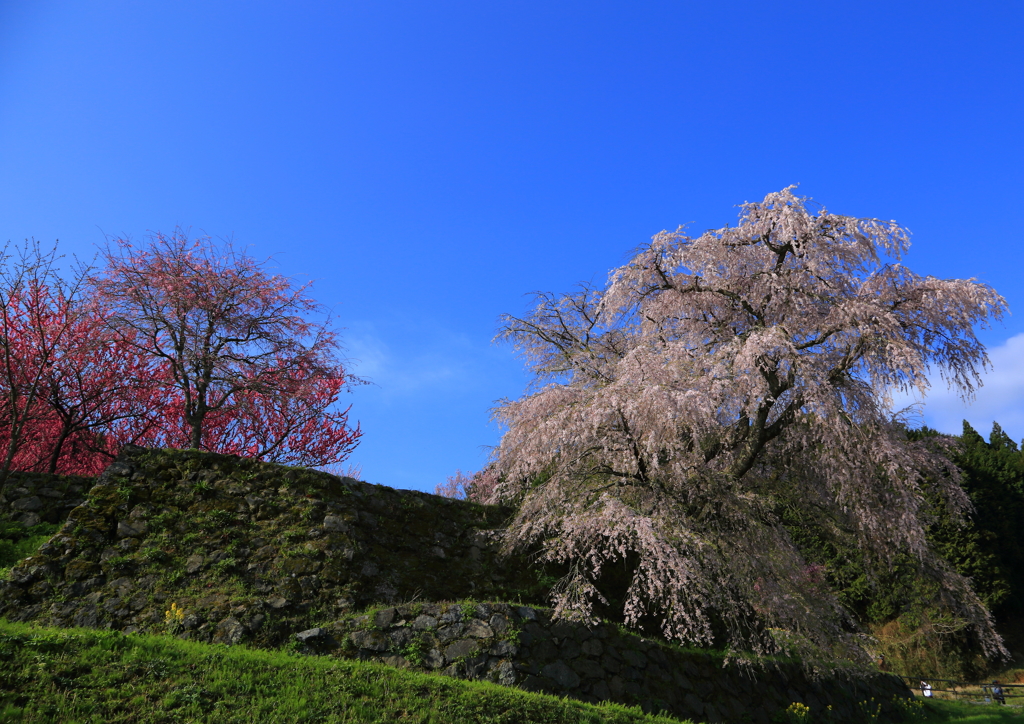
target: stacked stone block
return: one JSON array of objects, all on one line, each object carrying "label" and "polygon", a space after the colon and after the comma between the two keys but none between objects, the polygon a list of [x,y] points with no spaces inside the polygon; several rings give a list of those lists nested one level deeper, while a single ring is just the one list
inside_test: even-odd
[{"label": "stacked stone block", "polygon": [[594,702],[612,701],[704,722],[745,721],[767,724],[795,701],[809,706],[818,718],[830,717],[833,722],[862,722],[872,701],[880,703],[885,714],[894,712],[893,698],[908,698],[909,692],[898,677],[880,674],[852,677],[827,676],[812,680],[798,663],[776,662],[758,665],[725,664],[723,657],[637,636],[606,622],[591,626],[552,618],[550,609],[501,603],[422,603],[385,608],[297,635],[309,652],[375,661],[398,667],[431,671],[459,678],[482,680]]},{"label": "stacked stone block", "polygon": [[53,524],[62,523],[67,517],[70,511],[84,502],[84,494],[95,482],[93,478],[27,473],[11,473],[3,493],[0,493],[0,520],[7,520],[19,523],[25,527],[32,527],[44,522]]}]

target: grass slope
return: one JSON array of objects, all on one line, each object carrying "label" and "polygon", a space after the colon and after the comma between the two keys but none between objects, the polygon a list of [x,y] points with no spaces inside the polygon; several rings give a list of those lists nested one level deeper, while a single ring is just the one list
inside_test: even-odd
[{"label": "grass slope", "polygon": [[936,700],[923,701],[924,722],[931,724],[957,723],[968,724],[1005,724],[1011,722],[1024,722],[1024,710],[1017,707],[1002,706],[995,704],[984,705],[959,702]]},{"label": "grass slope", "polygon": [[133,635],[88,629],[55,629],[0,621],[0,722],[102,722],[106,723],[159,722],[340,722],[507,723],[680,724],[676,718],[646,715],[638,709],[607,704],[595,705],[488,684],[414,673],[380,665],[301,656],[285,651],[270,651],[196,643],[159,635]]},{"label": "grass slope", "polygon": [[[197,643],[161,635],[131,635],[91,629],[57,629],[0,621],[0,722],[42,722],[118,724],[136,722],[283,723],[296,722],[409,722],[439,724],[487,723],[502,724],[683,724],[678,718],[643,714],[639,709],[609,704],[595,705],[488,684],[415,673],[379,665],[296,655],[292,653]],[[1024,709],[921,699],[912,721],[929,723],[1000,724],[1024,721]],[[790,721],[815,724],[798,716]]]},{"label": "grass slope", "polygon": [[24,528],[21,524],[8,521],[0,520],[0,581],[7,579],[10,569],[19,561],[35,554],[43,543],[49,540],[60,526],[55,524],[41,523],[31,528]]}]

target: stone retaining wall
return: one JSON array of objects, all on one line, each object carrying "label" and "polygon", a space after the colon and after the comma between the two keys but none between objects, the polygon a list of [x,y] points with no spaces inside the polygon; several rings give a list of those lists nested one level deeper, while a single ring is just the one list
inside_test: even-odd
[{"label": "stone retaining wall", "polygon": [[[702,721],[749,721],[761,724],[797,700],[819,711],[831,705],[836,723],[869,720],[858,708],[861,701],[889,702],[909,692],[896,678],[876,674],[859,680],[808,679],[798,664],[744,671],[707,653],[685,651],[625,633],[610,624],[588,627],[551,620],[550,611],[524,604],[398,604],[415,598],[544,601],[536,573],[524,558],[498,559],[491,532],[503,523],[509,511],[292,468],[200,452],[128,448],[88,489],[93,480],[19,474],[7,487],[0,513],[24,524],[66,521],[61,530],[33,556],[20,562],[0,585],[0,616],[45,625],[103,627],[129,632],[172,633],[193,640],[273,648],[293,639],[310,652],[360,658],[597,701],[612,700]],[[349,612],[384,603],[389,607],[354,617]],[[183,613],[180,622],[167,618],[172,603]]]},{"label": "stone retaining wall", "polygon": [[[63,527],[31,557],[15,565],[6,581],[0,581],[0,616],[42,625],[110,628],[127,632],[176,633],[197,641],[275,647],[287,642],[293,634],[370,605],[408,601],[418,596],[433,599],[500,599],[542,603],[544,590],[525,559],[498,559],[491,531],[501,525],[509,511],[407,490],[398,490],[317,472],[202,452],[126,448],[66,517]],[[16,500],[59,502],[27,513],[56,515],[74,500],[48,498],[40,488],[14,487]],[[179,626],[167,626],[170,603],[186,613]]]},{"label": "stone retaining wall", "polygon": [[75,476],[61,476],[38,473],[17,473],[11,473],[4,490],[0,495],[0,520],[8,520],[20,523],[26,527],[32,527],[42,522],[57,524],[66,520],[70,511],[85,502],[84,495],[95,482],[94,478]]},{"label": "stone retaining wall", "polygon": [[467,604],[423,603],[382,609],[298,634],[296,638],[308,652],[364,659],[461,678],[482,680],[594,702],[609,700],[705,722],[744,721],[766,724],[795,701],[809,706],[817,719],[852,723],[870,720],[864,707],[881,705],[884,714],[894,716],[893,698],[909,699],[910,692],[897,677],[877,673],[855,678],[826,677],[811,681],[799,664],[779,663],[765,668],[723,664],[722,657],[680,648],[632,635],[607,622],[590,627],[565,621],[553,621],[549,609],[495,603]]}]

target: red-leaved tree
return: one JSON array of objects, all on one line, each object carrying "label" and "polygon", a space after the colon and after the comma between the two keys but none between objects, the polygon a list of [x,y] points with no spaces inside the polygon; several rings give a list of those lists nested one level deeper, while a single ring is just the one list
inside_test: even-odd
[{"label": "red-leaved tree", "polygon": [[76,311],[63,299],[53,299],[54,322],[61,325],[68,316],[73,317],[59,348],[45,371],[40,400],[46,425],[41,421],[35,425],[38,452],[44,456],[35,466],[25,462],[20,469],[67,474],[95,475],[116,456],[121,444],[141,442],[152,429],[159,427],[166,417],[165,395],[160,383],[162,372],[150,359],[112,334],[106,325],[103,307],[92,299]]},{"label": "red-leaved tree", "polygon": [[102,469],[116,453],[117,446],[141,436],[160,416],[163,406],[157,381],[160,371],[145,357],[113,336],[104,322],[105,312],[87,285],[88,266],[78,264],[66,275],[59,272],[57,246],[44,252],[36,241],[31,241],[12,250],[9,244],[0,257],[0,352],[3,356],[0,381],[3,403],[0,412],[0,444],[4,449],[3,474],[12,470],[91,475]]},{"label": "red-leaved tree", "polygon": [[42,252],[38,243],[32,240],[17,248],[7,243],[0,255],[0,382],[3,397],[0,409],[0,429],[4,446],[0,468],[0,483],[5,482],[8,472],[19,462],[18,458],[35,445],[34,426],[46,417],[39,399],[44,392],[45,375],[68,331],[70,321],[55,326],[48,299],[52,296],[63,297],[73,303],[80,300],[83,283],[82,274],[66,284],[56,269],[56,249],[46,255]]},{"label": "red-leaved tree", "polygon": [[531,315],[505,318],[501,334],[525,357],[537,379],[529,395],[496,408],[496,417],[507,428],[493,459],[501,481],[494,497],[519,505],[506,539],[509,548],[541,546],[544,558],[570,567],[553,594],[559,614],[589,616],[595,604],[609,603],[614,570],[629,572],[614,596],[628,625],[657,623],[664,635],[689,643],[727,645],[737,650],[867,658],[855,624],[826,586],[820,586],[783,525],[779,512],[790,505],[846,546],[855,546],[883,564],[909,552],[935,585],[944,606],[958,617],[991,655],[1005,651],[988,612],[966,581],[930,549],[925,535],[930,496],[957,511],[970,507],[953,466],[926,441],[913,442],[890,409],[892,391],[927,388],[929,367],[969,395],[987,358],[973,328],[1003,314],[1005,300],[979,281],[920,277],[895,261],[909,248],[908,232],[894,222],[849,217],[812,209],[789,188],[743,206],[739,224],[695,237],[662,231],[612,274],[606,287],[562,295],[541,294]]},{"label": "red-leaved tree", "polygon": [[295,287],[289,279],[267,272],[265,265],[228,245],[216,246],[209,238],[191,239],[179,228],[169,235],[156,233],[140,245],[118,238],[102,252],[105,267],[91,279],[108,312],[105,322],[121,343],[148,357],[160,369],[169,411],[177,420],[148,431],[150,442],[248,455],[281,462],[321,466],[339,463],[352,452],[362,432],[348,425],[348,409],[337,408],[339,392],[359,380],[344,371],[336,332],[326,323],[309,319],[323,309],[306,294],[309,285]]},{"label": "red-leaved tree", "polygon": [[[346,423],[350,407],[340,408],[337,401],[350,382],[346,377],[297,376],[277,394],[269,395],[253,392],[237,392],[232,403],[207,414],[203,430],[203,448],[283,464],[294,464],[312,467],[334,468],[352,452],[358,443],[358,438]],[[182,400],[175,396],[167,402],[161,424],[150,427],[134,441],[145,446],[185,448],[191,446],[190,429],[180,424],[184,416]]]}]

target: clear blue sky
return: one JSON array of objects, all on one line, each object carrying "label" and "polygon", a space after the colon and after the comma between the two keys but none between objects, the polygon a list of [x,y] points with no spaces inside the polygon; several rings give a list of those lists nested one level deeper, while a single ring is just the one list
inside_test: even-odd
[{"label": "clear blue sky", "polygon": [[245,244],[255,256],[274,255],[283,274],[315,279],[314,295],[335,311],[357,373],[375,381],[349,397],[366,433],[354,459],[370,482],[428,490],[457,469],[480,469],[500,432],[488,420],[495,399],[521,395],[527,378],[509,349],[491,345],[498,314],[524,312],[531,290],[567,291],[579,280],[601,281],[632,249],[662,229],[688,224],[697,232],[736,221],[736,205],[793,183],[834,212],[899,220],[915,233],[907,264],[918,273],[982,279],[1003,294],[1017,314],[983,335],[997,365],[974,407],[964,409],[938,382],[925,410],[928,423],[954,433],[966,416],[985,434],[997,418],[1017,441],[1024,437],[1024,102],[1024,4],[1017,2],[536,2],[390,2],[139,2],[0,0],[0,240],[33,237],[85,256],[108,235],[140,235],[180,225]]}]

